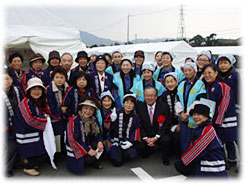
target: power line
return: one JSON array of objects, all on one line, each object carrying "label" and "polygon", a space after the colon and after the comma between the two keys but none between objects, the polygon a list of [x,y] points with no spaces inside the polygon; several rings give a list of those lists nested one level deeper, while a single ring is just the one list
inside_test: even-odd
[{"label": "power line", "polygon": [[170,10],[175,9],[178,7],[176,6],[174,7],[173,7],[165,9],[154,11],[143,13],[134,14],[130,14],[130,16],[138,16],[145,15],[154,14],[166,11]]},{"label": "power line", "polygon": [[123,18],[119,20],[104,27],[94,30],[91,31],[91,30],[87,32],[95,32],[110,28],[111,27],[127,19],[127,17],[123,17]]}]

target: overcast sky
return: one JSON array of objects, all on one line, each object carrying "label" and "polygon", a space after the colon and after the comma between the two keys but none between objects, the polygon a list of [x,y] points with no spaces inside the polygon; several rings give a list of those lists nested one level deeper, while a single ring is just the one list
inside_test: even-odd
[{"label": "overcast sky", "polygon": [[[69,0],[62,3],[44,3],[38,0],[36,3],[79,30],[88,32],[104,38],[125,42],[127,39],[127,16],[130,15],[129,22],[129,40],[135,39],[135,37],[152,39],[156,38],[169,37],[176,38],[179,31],[178,27],[180,23],[180,7],[183,3],[184,11],[185,36],[189,38],[199,34],[205,37],[212,33],[216,33],[218,38],[237,38],[242,36],[242,4],[237,1],[213,1],[209,0],[203,1],[178,1],[174,0],[170,1],[160,1],[154,0],[142,1],[129,0],[111,1],[82,1],[82,3],[70,3],[74,0]],[[6,4],[6,7],[14,5],[17,6],[23,6],[23,4],[19,4]],[[25,4],[31,8],[31,3]],[[222,4],[218,4],[217,2],[222,2]]]}]

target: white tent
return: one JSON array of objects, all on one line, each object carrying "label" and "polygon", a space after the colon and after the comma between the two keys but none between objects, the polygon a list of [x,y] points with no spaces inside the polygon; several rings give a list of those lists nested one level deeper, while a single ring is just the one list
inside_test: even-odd
[{"label": "white tent", "polygon": [[195,49],[198,53],[204,50],[209,50],[213,53],[212,54],[216,55],[221,54],[231,54],[240,56],[244,55],[242,54],[243,48],[242,46],[211,46],[209,47],[193,47],[193,49]]},{"label": "white tent", "polygon": [[121,45],[115,46],[97,47],[87,50],[88,52],[97,51],[103,54],[104,53],[106,52],[111,53],[116,50],[119,50],[123,55],[124,56],[133,58],[134,52],[138,50],[143,50],[145,53],[145,61],[148,62],[155,62],[154,56],[157,51],[169,51],[173,52],[176,56],[176,57],[173,61],[173,65],[176,67],[180,67],[184,60],[187,56],[196,56],[197,52],[197,51],[184,41],[171,41],[173,42],[168,42],[148,43],[139,44]]},{"label": "white tent", "polygon": [[78,51],[83,50],[87,47],[82,43],[80,37],[80,32],[62,20],[41,7],[35,6],[29,7],[10,7],[6,8],[6,19],[5,42],[5,48],[12,48],[24,46],[24,47],[28,45],[35,53],[39,53],[43,55],[47,60],[48,56],[48,53],[53,50],[57,50],[61,54],[65,52],[70,52],[75,58]]}]

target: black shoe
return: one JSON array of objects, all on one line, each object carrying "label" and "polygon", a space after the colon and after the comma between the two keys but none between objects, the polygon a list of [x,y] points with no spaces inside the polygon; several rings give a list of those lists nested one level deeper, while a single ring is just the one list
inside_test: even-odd
[{"label": "black shoe", "polygon": [[163,165],[168,166],[170,163],[169,159],[162,159],[162,161]]},{"label": "black shoe", "polygon": [[8,171],[6,175],[8,177],[12,177],[13,176],[13,172],[12,171]]}]

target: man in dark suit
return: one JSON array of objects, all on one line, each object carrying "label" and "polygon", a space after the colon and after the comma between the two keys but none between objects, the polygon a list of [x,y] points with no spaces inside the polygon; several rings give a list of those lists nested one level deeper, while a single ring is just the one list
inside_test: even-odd
[{"label": "man in dark suit", "polygon": [[171,142],[169,131],[170,133],[171,123],[169,117],[169,109],[167,104],[163,102],[157,101],[157,90],[153,87],[147,87],[144,91],[144,96],[145,102],[139,102],[136,107],[136,110],[140,118],[141,143],[137,146],[139,154],[144,158],[149,157],[154,151],[154,147],[159,144],[162,156],[162,163],[166,166],[170,164],[167,153],[170,146],[170,140]]}]

